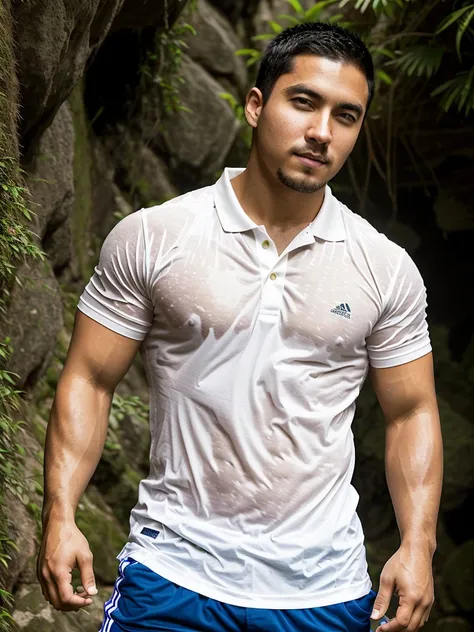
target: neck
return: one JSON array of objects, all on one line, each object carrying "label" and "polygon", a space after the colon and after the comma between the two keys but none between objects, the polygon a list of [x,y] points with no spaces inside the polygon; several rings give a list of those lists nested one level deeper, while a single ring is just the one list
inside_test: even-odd
[{"label": "neck", "polygon": [[231,183],[238,200],[247,215],[257,224],[283,231],[295,229],[307,225],[312,222],[319,211],[323,202],[325,193],[325,186],[311,194],[297,192],[280,182],[275,174],[270,173],[260,162],[255,155],[251,153],[247,167],[243,173],[232,179]]}]

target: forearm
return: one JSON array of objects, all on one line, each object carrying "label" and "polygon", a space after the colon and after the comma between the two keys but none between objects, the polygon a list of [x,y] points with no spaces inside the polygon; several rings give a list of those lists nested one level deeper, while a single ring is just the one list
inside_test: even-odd
[{"label": "forearm", "polygon": [[60,379],[51,412],[46,438],[44,467],[45,489],[43,512],[43,522],[47,521],[52,516],[64,519],[73,519],[79,501],[99,461],[105,441],[108,419],[112,397],[112,393],[98,387],[93,381],[77,375],[63,374]]},{"label": "forearm", "polygon": [[437,406],[435,400],[431,405],[415,410],[405,418],[389,422],[387,429],[386,458],[386,471],[388,484],[403,544],[411,544],[426,543],[432,555],[436,546],[436,526],[441,492],[443,464],[442,443]]}]

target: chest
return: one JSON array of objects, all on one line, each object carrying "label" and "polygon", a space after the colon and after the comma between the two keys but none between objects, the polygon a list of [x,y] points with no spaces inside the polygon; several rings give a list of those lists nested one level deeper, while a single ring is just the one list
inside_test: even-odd
[{"label": "chest", "polygon": [[212,334],[216,338],[252,330],[259,318],[280,328],[282,339],[297,345],[309,345],[339,351],[364,343],[381,312],[381,299],[376,289],[369,281],[370,273],[355,264],[343,243],[317,242],[297,248],[283,255],[266,251],[262,257],[260,240],[250,235],[238,239],[231,235],[232,239],[209,242],[205,248],[192,240],[182,248],[175,248],[152,290],[155,313],[155,327],[163,341],[187,340],[197,347]]}]

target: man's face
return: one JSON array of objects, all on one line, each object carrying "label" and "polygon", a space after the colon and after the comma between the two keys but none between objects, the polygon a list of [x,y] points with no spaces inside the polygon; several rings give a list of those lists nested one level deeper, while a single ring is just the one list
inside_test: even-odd
[{"label": "man's face", "polygon": [[325,185],[341,168],[355,145],[362,123],[368,99],[368,85],[365,75],[354,65],[330,60],[315,55],[301,55],[294,58],[292,71],[279,77],[268,100],[264,106],[260,91],[255,88],[250,91],[247,100],[246,112],[248,121],[256,130],[252,151],[256,152],[259,163],[273,174],[284,184],[293,190],[303,193],[314,193]]}]

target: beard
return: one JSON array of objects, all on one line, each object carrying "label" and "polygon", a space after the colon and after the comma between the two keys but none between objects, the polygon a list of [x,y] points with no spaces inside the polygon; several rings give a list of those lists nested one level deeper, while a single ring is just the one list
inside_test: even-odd
[{"label": "beard", "polygon": [[[295,178],[291,177],[284,173],[283,168],[278,168],[277,172],[277,176],[280,182],[294,191],[299,193],[312,194],[323,188],[326,184],[326,182],[312,182],[304,178]],[[310,171],[308,168],[308,175]]]}]

